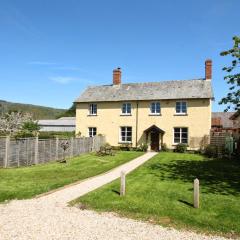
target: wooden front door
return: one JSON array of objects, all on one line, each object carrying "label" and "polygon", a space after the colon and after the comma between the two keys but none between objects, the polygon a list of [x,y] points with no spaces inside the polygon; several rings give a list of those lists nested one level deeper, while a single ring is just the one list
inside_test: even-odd
[{"label": "wooden front door", "polygon": [[156,132],[152,132],[151,135],[151,150],[155,151],[159,151],[159,133]]}]

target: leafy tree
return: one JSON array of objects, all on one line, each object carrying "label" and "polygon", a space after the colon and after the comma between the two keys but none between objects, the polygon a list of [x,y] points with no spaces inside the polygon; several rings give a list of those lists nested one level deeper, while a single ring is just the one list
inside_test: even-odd
[{"label": "leafy tree", "polygon": [[223,104],[227,105],[225,111],[227,111],[233,106],[235,111],[240,111],[240,74],[239,70],[240,64],[240,37],[236,36],[234,38],[233,36],[234,45],[232,49],[225,51],[221,52],[220,56],[226,56],[230,55],[233,58],[231,66],[222,68],[224,69],[222,70],[228,73],[227,74],[224,78],[230,86],[229,88],[229,92],[226,97],[222,98],[219,104]]},{"label": "leafy tree", "polygon": [[24,131],[33,132],[38,132],[40,129],[40,127],[36,121],[26,121],[28,122],[24,122],[22,126],[22,130]]},{"label": "leafy tree", "polygon": [[58,118],[63,117],[75,117],[76,115],[76,104],[75,103],[73,104],[72,105],[67,111],[57,117],[60,117]]}]

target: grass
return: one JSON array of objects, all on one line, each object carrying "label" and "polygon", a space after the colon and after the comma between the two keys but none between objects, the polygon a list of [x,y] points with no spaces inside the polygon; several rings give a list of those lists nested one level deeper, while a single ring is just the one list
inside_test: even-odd
[{"label": "grass", "polygon": [[94,154],[87,154],[71,159],[65,164],[57,162],[39,165],[35,166],[11,169],[0,169],[0,202],[12,199],[23,199],[30,198],[41,193],[47,192],[65,185],[93,176],[100,174],[131,160],[141,155],[141,152],[128,152],[120,151],[114,156],[107,156],[101,157]]},{"label": "grass", "polygon": [[[215,160],[207,159],[202,156],[194,154],[182,154],[166,152],[157,155],[149,161],[126,177],[126,196],[120,198],[119,193],[120,184],[118,180],[111,183],[74,201],[73,204],[79,202],[89,208],[99,211],[107,211],[116,212],[120,215],[152,222],[166,226],[170,226],[204,232],[211,233],[223,234],[227,236],[240,236],[240,161],[235,160]],[[198,177],[200,181],[200,209],[193,208],[193,180]]]}]

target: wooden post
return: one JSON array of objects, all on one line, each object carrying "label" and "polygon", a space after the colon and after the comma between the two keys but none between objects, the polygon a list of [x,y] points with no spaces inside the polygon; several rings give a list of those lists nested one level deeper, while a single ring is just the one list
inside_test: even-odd
[{"label": "wooden post", "polygon": [[17,166],[20,167],[20,142],[18,142],[17,147],[17,154],[16,152],[17,156]]},{"label": "wooden post", "polygon": [[10,150],[10,136],[8,136],[6,137],[5,148],[5,153],[4,164],[4,168],[7,168],[8,166],[8,162]]},{"label": "wooden post", "polygon": [[196,178],[194,181],[194,208],[199,208],[199,180]]},{"label": "wooden post", "polygon": [[57,136],[56,141],[56,156],[55,154],[56,160],[58,160],[58,156],[59,144],[59,139]]},{"label": "wooden post", "polygon": [[34,164],[38,164],[38,157],[39,153],[38,146],[38,135],[35,139],[35,145],[34,160]]},{"label": "wooden post", "polygon": [[121,183],[120,192],[120,196],[124,196],[125,195],[126,187],[126,179],[125,175],[126,177],[125,172],[122,171],[121,174]]},{"label": "wooden post", "polygon": [[73,144],[74,146],[74,141],[73,137],[71,137],[70,144],[70,157],[73,157],[74,155],[74,147]]}]

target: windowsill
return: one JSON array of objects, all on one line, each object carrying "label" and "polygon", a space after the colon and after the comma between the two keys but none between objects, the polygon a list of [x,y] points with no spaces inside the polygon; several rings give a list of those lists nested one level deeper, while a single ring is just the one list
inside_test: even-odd
[{"label": "windowsill", "polygon": [[132,114],[120,114],[120,116],[132,116]]},{"label": "windowsill", "polygon": [[161,113],[150,113],[149,116],[162,116]]},{"label": "windowsill", "polygon": [[185,113],[175,113],[174,116],[187,116],[189,114]]},{"label": "windowsill", "polygon": [[122,141],[118,142],[120,144],[132,144],[132,142],[120,142]]},{"label": "windowsill", "polygon": [[173,143],[172,146],[177,146],[179,144],[183,144],[188,145],[188,143]]},{"label": "windowsill", "polygon": [[96,114],[88,114],[87,116],[91,117],[94,116],[99,116]]}]

